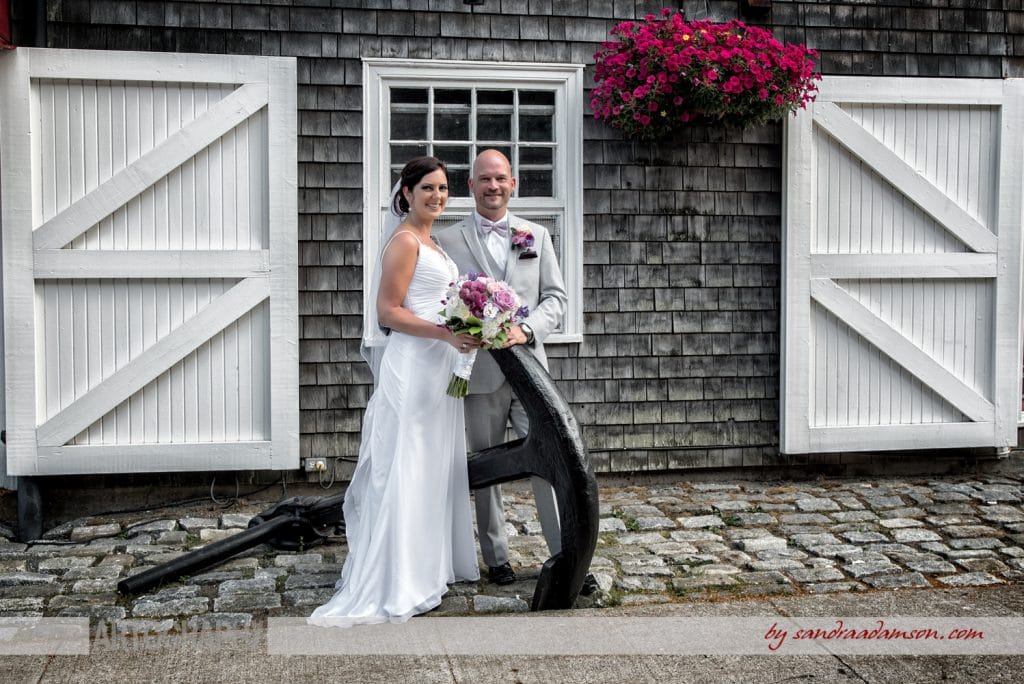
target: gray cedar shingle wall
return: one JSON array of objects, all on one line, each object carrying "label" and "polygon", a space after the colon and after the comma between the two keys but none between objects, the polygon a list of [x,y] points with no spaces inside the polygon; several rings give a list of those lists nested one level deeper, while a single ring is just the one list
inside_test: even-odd
[{"label": "gray cedar shingle wall", "polygon": [[[576,411],[598,469],[617,471],[778,463],[781,126],[738,133],[691,125],[671,145],[632,145],[588,117],[584,120],[585,343],[552,349],[551,371]],[[49,44],[55,47],[282,55],[298,56],[302,456],[355,456],[361,418],[369,393],[369,376],[357,353],[361,321],[361,57],[390,57],[592,63],[594,53],[612,25],[669,6],[685,8],[689,17],[723,20],[738,16],[738,2],[634,2],[630,0],[489,0],[473,14],[460,0],[182,1],[49,0]],[[781,40],[805,42],[821,52],[821,69],[826,74],[992,77],[1022,74],[1024,14],[1020,0],[905,0],[814,3],[775,0],[770,14],[756,21],[772,27]]]}]

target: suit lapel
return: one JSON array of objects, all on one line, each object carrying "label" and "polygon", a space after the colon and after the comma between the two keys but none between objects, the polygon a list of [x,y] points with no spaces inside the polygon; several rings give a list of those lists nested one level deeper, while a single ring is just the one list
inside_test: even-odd
[{"label": "suit lapel", "polygon": [[518,250],[511,249],[511,233],[513,226],[518,226],[520,220],[510,212],[507,214],[509,230],[509,240],[510,250],[507,256],[504,277],[505,282],[511,282],[513,274],[518,264],[520,254]]}]

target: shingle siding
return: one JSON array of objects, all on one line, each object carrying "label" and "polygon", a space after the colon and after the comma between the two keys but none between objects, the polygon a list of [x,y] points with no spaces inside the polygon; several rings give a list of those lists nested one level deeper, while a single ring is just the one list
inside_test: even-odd
[{"label": "shingle siding", "polygon": [[[584,120],[584,343],[551,348],[551,373],[573,405],[598,471],[618,471],[798,464],[807,459],[778,456],[781,187],[781,124],[740,132],[691,125],[670,145],[632,144],[588,115]],[[372,380],[358,353],[362,300],[362,56],[586,63],[586,84],[593,84],[593,54],[617,22],[657,12],[665,4],[686,9],[687,17],[726,20],[738,16],[738,1],[490,0],[473,11],[460,0],[178,1],[49,0],[49,42],[52,47],[282,55],[298,57],[301,456],[352,457],[358,452],[360,422]],[[781,40],[805,42],[820,51],[820,69],[824,74],[990,78],[1024,74],[1024,14],[1020,0],[802,2],[774,0],[770,14],[750,21],[770,26]]]}]

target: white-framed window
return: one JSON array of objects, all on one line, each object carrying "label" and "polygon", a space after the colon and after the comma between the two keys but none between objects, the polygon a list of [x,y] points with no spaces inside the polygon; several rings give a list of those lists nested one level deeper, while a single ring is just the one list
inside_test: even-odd
[{"label": "white-framed window", "polygon": [[568,305],[560,330],[550,336],[546,343],[582,341],[582,290],[583,264],[582,169],[583,65],[387,59],[363,59],[364,286],[364,329],[376,330],[375,311],[368,297],[376,265],[372,256],[378,253],[390,190],[405,162],[418,155],[433,155],[447,163],[451,191],[447,209],[437,226],[456,223],[472,211],[474,203],[467,187],[472,162],[478,152],[490,148],[501,150],[510,159],[518,184],[508,208],[517,215],[549,228],[567,287]]}]

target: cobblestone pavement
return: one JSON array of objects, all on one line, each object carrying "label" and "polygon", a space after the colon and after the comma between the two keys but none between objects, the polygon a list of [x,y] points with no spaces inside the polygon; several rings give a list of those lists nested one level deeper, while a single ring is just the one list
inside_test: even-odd
[{"label": "cobblestone pavement", "polygon": [[[601,488],[600,537],[592,567],[601,591],[579,601],[585,606],[625,605],[779,595],[990,585],[1024,582],[1024,463],[1013,475],[856,480],[687,482],[681,475],[677,482]],[[250,626],[268,616],[302,616],[330,597],[347,547],[339,539],[297,554],[260,546],[208,571],[134,598],[116,594],[117,580],[244,529],[251,516],[268,507],[268,502],[240,501],[225,512],[212,505],[77,520],[48,531],[39,542],[26,545],[11,540],[10,530],[0,524],[0,616],[88,616],[96,623],[128,633]],[[506,486],[506,507],[513,561],[521,579],[504,588],[482,582],[455,584],[435,614],[526,612],[539,569],[547,554],[527,487]]]}]

